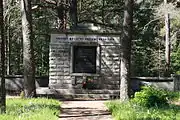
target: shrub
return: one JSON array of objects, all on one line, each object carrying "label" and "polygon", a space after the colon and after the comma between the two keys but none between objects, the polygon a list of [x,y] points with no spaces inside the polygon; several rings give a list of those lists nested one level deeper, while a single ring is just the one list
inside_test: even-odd
[{"label": "shrub", "polygon": [[172,104],[168,104],[168,101],[175,98],[175,99],[179,98],[179,94],[180,95],[178,92],[173,92],[167,91],[160,89],[155,88],[151,86],[145,86],[140,92],[136,92],[135,95],[136,96],[129,101],[130,102],[125,102],[115,101],[107,102],[106,105],[112,114],[115,119],[116,120],[179,120],[180,116],[180,106],[177,106]]},{"label": "shrub", "polygon": [[126,102],[114,101],[110,101],[112,102],[107,102],[106,105],[111,113],[115,120],[179,120],[180,116],[180,106],[168,105],[170,106],[164,106],[160,108],[156,107],[147,108],[147,107],[140,106],[131,102]]},{"label": "shrub", "polygon": [[140,92],[136,92],[135,95],[136,96],[132,99],[132,103],[133,102],[136,104],[138,104],[145,107],[159,107],[164,105],[168,105],[168,92],[164,90],[155,88],[156,87],[148,86],[144,86],[142,90]]}]

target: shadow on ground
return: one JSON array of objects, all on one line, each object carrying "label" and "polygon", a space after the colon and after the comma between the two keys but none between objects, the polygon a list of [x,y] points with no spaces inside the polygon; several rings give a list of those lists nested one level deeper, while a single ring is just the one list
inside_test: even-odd
[{"label": "shadow on ground", "polygon": [[58,117],[61,118],[65,118],[74,117],[78,117],[93,116],[97,116],[106,115],[110,115],[110,112],[109,112],[105,110],[100,110],[95,108],[83,107],[76,107],[72,108],[61,108],[61,116]]}]

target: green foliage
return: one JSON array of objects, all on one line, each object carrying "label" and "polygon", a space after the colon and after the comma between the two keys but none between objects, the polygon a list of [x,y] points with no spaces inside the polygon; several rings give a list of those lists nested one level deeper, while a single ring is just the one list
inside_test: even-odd
[{"label": "green foliage", "polygon": [[179,40],[179,45],[177,45],[176,50],[173,51],[172,56],[172,69],[174,73],[179,74],[180,74],[180,42]]},{"label": "green foliage", "polygon": [[[15,75],[22,75],[23,73],[23,54],[22,45],[23,47],[22,38],[22,28],[21,19],[20,2],[10,0],[6,0],[7,2],[6,15],[5,26],[6,24],[6,33],[7,43],[6,41],[7,47],[7,53],[6,62],[7,60],[6,66],[9,67],[9,73],[6,74]],[[36,75],[39,76],[43,76],[48,75],[49,65],[49,41],[50,39],[49,34],[51,31],[52,23],[53,25],[56,18],[56,17],[52,15],[51,10],[43,9],[38,9],[32,12],[33,21],[32,24],[33,24],[34,44],[34,52],[36,71]],[[40,3],[37,1],[32,1],[34,5],[35,3],[39,5]]]},{"label": "green foliage", "polygon": [[164,106],[160,108],[156,107],[149,108],[137,105],[132,102],[126,102],[126,103],[118,101],[110,101],[112,102],[107,102],[106,105],[112,114],[115,119],[116,120],[179,120],[180,116],[180,106],[168,105],[170,106]]},{"label": "green foliage", "polygon": [[20,96],[21,99],[25,98],[25,94],[24,91],[21,91]]},{"label": "green foliage", "polygon": [[159,20],[152,21],[155,19],[156,19],[154,15],[155,10],[151,8],[156,7],[157,7],[158,2],[156,3],[152,0],[147,0],[145,1],[139,1],[135,3],[134,12],[134,36],[132,44],[132,69],[133,76],[158,76],[160,67],[164,68],[162,67],[164,66],[160,66],[161,62],[161,58],[159,58],[159,54],[160,42],[159,37],[158,39]]},{"label": "green foliage", "polygon": [[153,107],[157,106],[160,107],[158,106],[168,105],[168,92],[165,91],[160,89],[155,88],[151,86],[144,86],[142,90],[140,92],[136,92],[135,95],[135,97],[131,100],[135,103],[145,107]]},{"label": "green foliage", "polygon": [[[162,36],[160,32],[163,28],[164,31],[164,19],[159,19],[155,14],[158,9],[159,11],[160,5],[164,2],[161,0],[136,0],[134,6],[134,26],[132,48],[132,76],[163,76],[165,66],[164,62],[164,33]],[[36,64],[36,75],[41,76],[48,75],[49,65],[49,35],[52,31],[52,28],[58,28],[59,24],[58,19],[58,14],[56,9],[50,9],[56,7],[52,5],[38,0],[39,1],[32,1],[32,5],[47,6],[47,9],[41,9],[41,7],[34,10],[32,14],[33,19],[32,24],[33,24],[34,40],[35,66]],[[99,25],[108,32],[118,32],[122,30],[122,26],[124,13],[124,1],[112,0],[80,0],[77,5],[78,22],[81,23],[94,23],[95,25]],[[7,0],[8,5],[7,6],[5,21],[6,22],[7,52],[7,61],[6,65],[9,65],[9,70],[11,75],[23,74],[22,43],[21,14],[20,7],[20,2],[9,0]],[[172,52],[171,65],[173,73],[180,73],[180,57],[179,46],[175,46],[177,47],[172,47]],[[179,17],[175,18],[171,19],[171,34],[173,37],[175,33],[179,34],[179,25],[180,27]],[[71,25],[69,18],[67,15],[67,26]],[[173,39],[178,36],[176,36],[171,39]]]},{"label": "green foliage", "polygon": [[131,103],[127,102],[113,101],[109,102],[107,102],[106,105],[107,106],[109,110],[112,114],[114,116],[115,120],[134,120],[138,117],[136,117],[136,113],[135,109],[132,109],[132,107],[133,107]]},{"label": "green foliage", "polygon": [[60,106],[59,101],[54,100],[50,99],[41,98],[33,99],[19,99],[15,98],[17,99],[8,99],[7,102],[7,109],[6,114],[0,115],[1,120],[56,120],[58,119],[56,115],[60,114],[59,113]]}]

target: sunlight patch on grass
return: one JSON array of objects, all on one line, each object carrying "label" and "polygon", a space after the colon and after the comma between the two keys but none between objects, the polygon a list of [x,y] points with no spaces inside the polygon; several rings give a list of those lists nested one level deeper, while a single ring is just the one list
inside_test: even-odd
[{"label": "sunlight patch on grass", "polygon": [[56,100],[44,98],[34,98],[30,99],[7,99],[7,103],[6,114],[0,115],[1,120],[56,120],[58,119],[57,115],[59,115],[60,109],[60,102]]}]

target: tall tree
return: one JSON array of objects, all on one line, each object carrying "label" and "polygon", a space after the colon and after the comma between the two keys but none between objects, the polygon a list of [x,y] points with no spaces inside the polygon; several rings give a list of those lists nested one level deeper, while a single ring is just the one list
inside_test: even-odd
[{"label": "tall tree", "polygon": [[41,5],[38,7],[49,8],[53,8],[51,9],[56,10],[58,19],[56,22],[57,22],[57,25],[58,29],[62,30],[60,31],[65,31],[67,26],[67,13],[69,9],[69,7],[68,0],[39,0],[41,1],[47,4],[48,4],[48,6],[44,5],[46,6]]},{"label": "tall tree", "polygon": [[68,7],[67,2],[69,1],[65,0],[58,0],[57,3],[57,7],[56,7],[59,20],[60,20],[59,29],[63,31],[66,30],[67,24],[67,9],[68,11],[67,5]]},{"label": "tall tree", "polygon": [[121,43],[122,48],[121,61],[121,75],[120,92],[120,98],[123,102],[124,101],[129,99],[129,88],[130,78],[130,74],[131,54],[131,44],[132,38],[133,22],[133,5],[134,1],[132,0],[125,0],[124,16],[123,27],[123,37]]},{"label": "tall tree", "polygon": [[1,51],[1,56],[0,61],[1,59],[0,63],[1,61],[1,75],[0,73],[1,77],[0,75],[1,79],[0,94],[0,113],[5,113],[6,109],[6,97],[5,82],[5,46],[4,31],[4,21],[3,17],[4,19],[3,10],[3,0],[0,0],[0,27],[1,41],[1,45],[0,43],[1,47],[0,45]]},{"label": "tall tree", "polygon": [[77,25],[78,18],[77,17],[77,0],[71,0],[70,3],[70,13],[71,25],[72,27],[76,27]]},{"label": "tall tree", "polygon": [[31,4],[31,0],[21,0],[21,7],[22,21],[22,25],[23,43],[23,57],[24,75],[24,87],[25,97],[35,97],[36,95],[35,78],[35,73],[34,58],[33,41],[32,25],[32,21]]},{"label": "tall tree", "polygon": [[[165,65],[166,69],[165,67],[166,73],[165,74],[166,76],[169,75],[170,60],[170,22],[169,15],[168,11],[165,11],[165,32],[166,30],[165,35]],[[167,5],[167,0],[164,0],[164,4]]]}]

